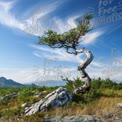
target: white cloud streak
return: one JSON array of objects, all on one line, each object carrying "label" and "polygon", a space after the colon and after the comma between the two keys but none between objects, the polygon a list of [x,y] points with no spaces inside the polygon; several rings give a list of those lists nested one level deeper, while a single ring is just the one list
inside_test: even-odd
[{"label": "white cloud streak", "polygon": [[[71,29],[76,27],[77,26],[75,22],[75,21],[79,16],[80,15],[75,16],[77,15],[69,17],[66,21],[65,21],[58,18],[54,18],[54,22],[56,22],[54,24],[57,30],[56,31],[60,32],[58,33],[63,33]],[[54,28],[54,30],[55,30],[55,29]]]},{"label": "white cloud streak", "polygon": [[1,8],[7,12],[11,9],[14,3],[13,1],[9,2],[6,2],[0,1],[0,8]]},{"label": "white cloud streak", "polygon": [[88,73],[91,78],[96,78],[101,77],[103,79],[110,78],[111,80],[118,81],[122,81],[121,78],[122,80],[122,66],[121,68],[113,67],[114,68],[110,67],[112,68],[107,67],[105,68],[104,66],[103,68],[95,69],[95,68],[91,71],[92,70],[88,70]]},{"label": "white cloud streak", "polygon": [[102,31],[97,31],[95,32],[87,33],[86,35],[82,37],[83,42],[82,40],[81,44],[84,45],[93,44],[97,39],[99,37],[102,35],[103,35],[104,32]]},{"label": "white cloud streak", "polygon": [[[12,28],[17,28],[24,31],[34,35],[38,35],[43,34],[43,32],[50,28],[60,33],[63,33],[71,29],[76,27],[77,26],[75,22],[76,19],[79,18],[80,15],[75,15],[71,16],[65,20],[63,20],[59,18],[55,17],[50,18],[48,19],[52,22],[51,23],[44,25],[44,21],[43,18],[47,16],[52,12],[56,10],[56,8],[63,2],[55,2],[46,6],[42,7],[40,8],[42,9],[35,9],[35,11],[33,15],[32,15],[28,18],[22,21],[18,20],[17,19],[11,12],[11,10],[15,5],[16,1],[8,1],[10,2],[1,1],[0,4],[0,23],[4,25],[8,26]],[[82,44],[85,45],[89,44],[94,43],[97,38],[103,34],[103,32],[101,31],[96,31],[98,32],[94,32],[86,34],[82,39],[83,39]],[[9,19],[9,23],[8,21]]]},{"label": "white cloud streak", "polygon": [[34,11],[32,15],[26,20],[24,21],[28,23],[26,24],[32,24],[34,21],[35,23],[43,17],[54,11],[61,3],[62,2],[54,2],[54,3],[41,7],[37,9],[36,6],[35,7],[36,9],[32,8],[35,9],[32,11]]},{"label": "white cloud streak", "polygon": [[[33,14],[28,18],[27,18],[24,20],[18,20],[14,14],[12,12],[11,14],[12,7],[13,9],[16,4],[16,0],[12,1],[0,1],[0,24],[6,25],[7,26],[11,28],[17,28],[21,30],[29,33],[34,35],[38,35],[42,33],[43,31],[47,29],[48,28],[43,25],[44,21],[43,22],[43,17],[48,16],[48,14],[56,10],[56,8],[63,2],[57,1],[51,4],[45,6],[38,9],[36,7],[38,6],[34,6],[33,9],[34,10],[35,8],[34,14]],[[30,27],[28,31],[26,26]],[[38,25],[37,25],[37,24],[38,20],[40,24]],[[37,28],[41,28],[40,30]],[[38,27],[36,26],[40,26]],[[35,29],[36,27],[36,31]]]},{"label": "white cloud streak", "polygon": [[14,15],[10,13],[10,11],[13,7],[15,3],[15,1],[10,2],[12,1],[6,2],[0,1],[0,23],[7,26],[14,28],[18,28],[22,30],[24,27],[22,23],[18,20],[16,18]]},{"label": "white cloud streak", "polygon": [[[32,11],[34,11],[34,12],[30,17],[25,20],[25,25],[26,25],[24,29],[25,31],[26,32],[31,34],[34,35],[39,36],[37,35],[42,35],[44,32],[45,31],[49,30],[47,29],[50,28],[50,25],[52,26],[52,22],[51,24],[49,24],[49,19],[51,22],[52,18],[48,18],[49,14],[51,14],[51,12],[55,11],[57,8],[62,2],[61,1],[57,1],[53,3],[45,6],[43,6],[38,9],[37,10],[36,5],[35,7],[36,9]],[[44,24],[47,22],[48,19],[48,24]],[[47,18],[45,21],[46,16]]]},{"label": "white cloud streak", "polygon": [[[52,48],[38,46],[32,45],[32,47],[36,50],[33,54],[38,57],[41,58],[45,58],[53,60],[61,61],[78,63],[82,63],[85,61],[83,60],[82,59],[83,54],[80,54],[76,56],[74,55],[68,54],[65,50],[61,49],[50,49]],[[91,66],[97,67],[101,68],[99,67],[103,67],[104,64],[103,64],[93,61],[91,64]]]},{"label": "white cloud streak", "polygon": [[61,77],[59,76],[70,77],[71,77],[71,72],[72,72],[76,69],[74,68],[66,68],[58,66],[54,68],[50,67],[51,68],[47,67],[46,66],[46,71],[44,67],[33,68],[29,69],[9,69],[9,71],[5,69],[6,70],[2,69],[2,72],[0,69],[0,77],[3,76],[1,77],[6,77],[7,79],[11,79],[17,82],[22,83],[38,82],[38,80],[41,84],[41,82],[45,82],[50,80],[50,81],[54,80],[55,81],[61,81]]},{"label": "white cloud streak", "polygon": [[79,63],[83,62],[82,58],[81,60],[80,57],[82,55],[76,56],[72,55],[67,53],[65,50],[61,49],[54,49],[54,50],[47,47],[35,46],[31,46],[37,50],[37,51],[34,52],[34,55],[38,57],[45,58],[53,60],[57,59],[55,60],[60,61],[74,62]]},{"label": "white cloud streak", "polygon": [[29,82],[31,80],[32,82],[33,78],[32,73],[33,75],[32,70],[33,69],[16,69],[18,70],[14,69],[8,69],[7,71],[5,67],[5,71],[3,68],[0,72],[0,76],[6,77],[6,78],[14,80],[17,82],[24,83]]},{"label": "white cloud streak", "polygon": [[[0,76],[3,76],[7,78],[8,79],[12,79],[18,82],[23,83],[38,82],[39,80],[40,84],[44,82],[45,82],[45,85],[47,81],[49,83],[53,81],[59,81],[59,85],[60,84],[61,78],[60,76],[69,77],[67,78],[71,79],[78,76],[80,77],[80,73],[77,71],[76,67],[62,67],[58,66],[54,68],[52,67],[46,67],[46,72],[44,67],[40,67],[27,69],[7,69],[6,67],[4,71],[4,67],[1,71],[0,69]],[[96,78],[100,77],[104,79],[109,78],[116,81],[121,81],[122,77],[122,67],[110,67],[108,64],[108,67],[94,68],[96,67],[88,67],[86,70],[86,71],[89,75],[92,78]]]}]

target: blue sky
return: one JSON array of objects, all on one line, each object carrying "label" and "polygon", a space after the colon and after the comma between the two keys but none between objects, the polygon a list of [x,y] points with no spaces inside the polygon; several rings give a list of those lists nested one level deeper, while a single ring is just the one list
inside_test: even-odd
[{"label": "blue sky", "polygon": [[[35,44],[38,42],[38,36],[43,34],[47,29],[52,29],[60,33],[67,31],[72,28],[76,27],[76,19],[83,16],[86,13],[90,13],[94,14],[94,18],[91,22],[91,26],[93,29],[83,37],[81,39],[83,40],[79,46],[79,48],[84,47],[93,52],[94,59],[90,66],[86,69],[91,78],[95,78],[99,77],[106,78],[108,77],[116,81],[122,81],[122,47],[121,49],[122,41],[122,4],[121,0],[95,0],[91,2],[91,0],[43,0],[45,1],[39,0],[0,0],[0,63],[0,76],[3,76],[9,79],[12,79],[18,82],[23,83],[33,82],[38,81],[43,83],[50,80],[60,81],[60,75],[67,76],[71,78],[81,75],[77,71],[77,66],[82,63],[85,58],[83,54],[76,56],[68,54],[62,49],[52,49],[46,46],[39,46]],[[60,82],[56,84],[60,84]]]}]

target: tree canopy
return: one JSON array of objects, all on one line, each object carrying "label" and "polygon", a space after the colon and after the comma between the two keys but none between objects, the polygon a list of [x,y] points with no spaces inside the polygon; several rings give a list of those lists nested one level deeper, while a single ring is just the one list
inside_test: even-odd
[{"label": "tree canopy", "polygon": [[43,36],[39,36],[39,40],[38,44],[41,45],[47,45],[52,48],[65,48],[67,52],[68,53],[77,55],[77,51],[76,53],[77,47],[81,41],[80,42],[79,38],[85,35],[89,30],[90,25],[90,21],[93,17],[94,16],[90,14],[86,14],[82,19],[78,19],[78,23],[77,27],[74,28],[69,30],[69,31],[62,33],[64,34],[59,34],[56,32],[52,30],[48,30]]}]

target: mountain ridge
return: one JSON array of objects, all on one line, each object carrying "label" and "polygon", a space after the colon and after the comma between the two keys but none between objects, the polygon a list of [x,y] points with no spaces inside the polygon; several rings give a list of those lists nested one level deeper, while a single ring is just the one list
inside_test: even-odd
[{"label": "mountain ridge", "polygon": [[25,85],[20,83],[19,83],[11,79],[8,79],[4,77],[0,77],[0,87],[21,87]]},{"label": "mountain ridge", "polygon": [[19,83],[11,79],[8,79],[4,77],[0,77],[0,87],[19,87],[32,86],[38,86],[34,84],[30,84],[28,85]]}]

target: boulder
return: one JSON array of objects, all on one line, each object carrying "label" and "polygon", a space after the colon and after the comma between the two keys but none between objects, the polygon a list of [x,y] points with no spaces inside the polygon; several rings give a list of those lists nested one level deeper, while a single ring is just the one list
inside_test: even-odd
[{"label": "boulder", "polygon": [[72,100],[72,98],[73,94],[65,88],[61,87],[59,87],[59,88],[51,93],[49,93],[49,94],[45,96],[46,97],[42,99],[38,102],[33,104],[29,107],[26,107],[25,110],[25,115],[30,115],[40,111],[41,112],[45,111],[50,108],[56,108],[62,106],[68,102]]}]

